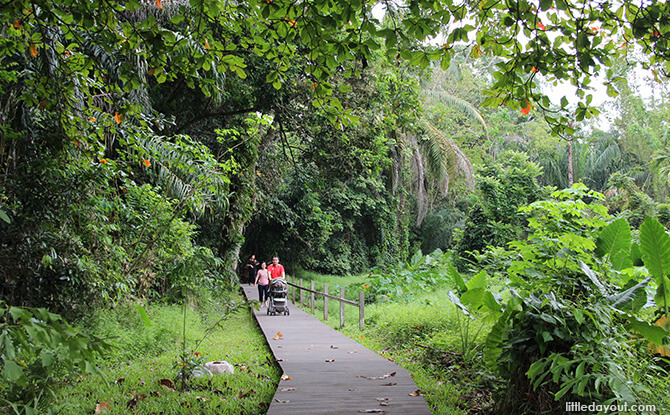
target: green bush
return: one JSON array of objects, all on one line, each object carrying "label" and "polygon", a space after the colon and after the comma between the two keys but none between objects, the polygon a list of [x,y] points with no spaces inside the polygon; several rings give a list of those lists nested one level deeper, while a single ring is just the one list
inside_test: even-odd
[{"label": "green bush", "polygon": [[41,308],[24,308],[8,306],[0,301],[0,355],[2,363],[2,381],[0,385],[0,409],[10,409],[17,414],[34,414],[49,408],[55,383],[65,376],[73,376],[79,373],[98,373],[95,363],[96,357],[109,348],[109,344],[97,337],[85,334],[71,326],[58,315]]}]

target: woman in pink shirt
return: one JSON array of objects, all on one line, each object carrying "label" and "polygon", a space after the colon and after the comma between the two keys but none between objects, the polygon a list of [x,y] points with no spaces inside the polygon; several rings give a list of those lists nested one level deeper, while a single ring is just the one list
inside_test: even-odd
[{"label": "woman in pink shirt", "polygon": [[268,298],[269,292],[269,278],[268,271],[266,268],[266,263],[262,262],[259,269],[256,274],[256,278],[254,283],[258,288],[259,296],[259,300],[263,306],[267,306],[266,302]]}]

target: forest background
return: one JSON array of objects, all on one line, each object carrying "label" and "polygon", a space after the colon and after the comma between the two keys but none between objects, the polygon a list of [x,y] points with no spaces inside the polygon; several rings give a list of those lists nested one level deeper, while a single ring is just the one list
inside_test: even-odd
[{"label": "forest background", "polygon": [[[251,253],[264,260],[278,254],[290,272],[301,269],[341,276],[387,268],[410,259],[415,252],[452,251],[453,266],[467,276],[498,260],[507,244],[533,235],[532,223],[517,211],[577,182],[608,197],[602,201],[612,216],[622,218],[636,231],[650,215],[667,228],[670,163],[668,84],[668,5],[654,4],[547,1],[531,2],[383,2],[383,19],[373,13],[374,2],[272,1],[234,3],[203,0],[52,2],[19,0],[2,4],[0,178],[0,292],[6,327],[18,327],[27,320],[18,307],[44,308],[74,321],[96,310],[128,301],[179,302],[194,292],[235,288],[238,266]],[[25,372],[5,354],[3,377],[17,382]],[[609,98],[600,108],[592,105],[596,78]],[[598,129],[600,113],[610,117],[608,131]],[[567,95],[551,100],[557,88]],[[667,290],[662,271],[659,286]],[[587,201],[600,199],[584,192]]]}]

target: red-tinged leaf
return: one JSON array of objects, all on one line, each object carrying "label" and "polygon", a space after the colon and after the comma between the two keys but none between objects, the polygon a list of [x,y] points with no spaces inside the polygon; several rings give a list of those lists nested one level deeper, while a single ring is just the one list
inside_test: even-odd
[{"label": "red-tinged leaf", "polygon": [[23,27],[20,20],[18,18],[13,24],[14,29],[19,30]]},{"label": "red-tinged leaf", "polygon": [[160,379],[159,382],[159,384],[167,388],[171,389],[175,389],[174,383],[169,379]]},{"label": "red-tinged leaf", "polygon": [[[147,167],[149,167],[151,166],[151,162],[149,160],[143,159],[142,160],[143,164]],[[195,356],[201,356],[203,355],[198,352],[194,353]]]},{"label": "red-tinged leaf", "polygon": [[97,414],[99,414],[111,411],[111,407],[107,402],[103,401],[100,402],[100,403],[96,405],[94,413]]},{"label": "red-tinged leaf", "polygon": [[539,29],[544,31],[546,28],[546,26],[541,22],[540,21],[537,25],[537,26]]},{"label": "red-tinged leaf", "polygon": [[123,115],[118,112],[115,112],[114,117],[113,117],[116,123],[120,124],[122,122],[123,116]]},{"label": "red-tinged leaf", "polygon": [[36,45],[32,43],[29,44],[29,49],[31,54],[33,57],[37,57],[38,53]]},{"label": "red-tinged leaf", "polygon": [[125,380],[125,378],[120,378],[115,381],[116,384],[120,384],[124,382]]},{"label": "red-tinged leaf", "polygon": [[335,359],[326,359],[325,362],[335,362]]},{"label": "red-tinged leaf", "polygon": [[527,103],[527,107],[521,109],[521,113],[524,115],[528,115],[531,110],[531,107],[530,102],[526,101]]},{"label": "red-tinged leaf", "polygon": [[333,349],[338,349],[338,347],[333,345],[331,345],[330,348]]},{"label": "red-tinged leaf", "polygon": [[156,5],[160,8],[162,9],[163,7],[161,3],[161,0],[156,0]]}]

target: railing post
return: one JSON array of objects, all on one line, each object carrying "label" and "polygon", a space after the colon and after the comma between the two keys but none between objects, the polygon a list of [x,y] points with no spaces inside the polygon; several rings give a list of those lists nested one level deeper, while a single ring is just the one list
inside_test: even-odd
[{"label": "railing post", "polygon": [[359,327],[362,331],[364,329],[365,323],[364,303],[365,295],[363,291],[359,291]]},{"label": "railing post", "polygon": [[327,298],[328,292],[328,284],[324,284],[324,293],[326,294],[324,297],[324,321],[327,321],[328,319],[328,296]]},{"label": "railing post", "polygon": [[310,292],[310,305],[311,313],[314,314],[314,310],[315,306],[314,304],[315,300],[315,295],[313,291],[315,290],[315,285],[313,280],[312,279],[310,286],[312,292]]},{"label": "railing post", "polygon": [[[340,302],[340,327],[341,329],[344,325],[345,319],[345,303],[341,301]],[[345,288],[341,286],[340,291],[340,297],[343,301],[345,297]]]},{"label": "railing post", "polygon": [[303,305],[304,303],[304,293],[302,289],[303,285],[303,281],[301,277],[299,284],[300,288],[300,305]]},{"label": "railing post", "polygon": [[[291,301],[294,305],[295,303],[295,293],[296,287],[294,286],[290,286],[291,288]],[[292,283],[295,284],[295,282],[296,278],[294,276],[292,279]]]}]

